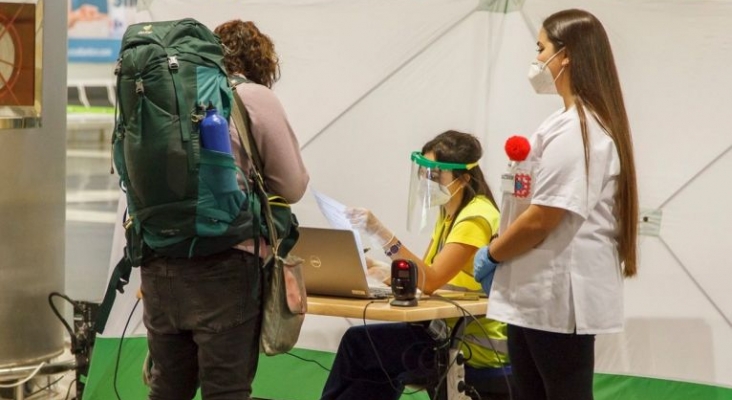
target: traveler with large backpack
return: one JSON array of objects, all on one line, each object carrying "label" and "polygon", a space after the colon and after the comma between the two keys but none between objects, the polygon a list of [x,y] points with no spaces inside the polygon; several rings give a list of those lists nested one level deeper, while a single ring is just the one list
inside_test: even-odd
[{"label": "traveler with large backpack", "polygon": [[[228,124],[236,168],[225,156],[219,160],[204,159],[213,153],[199,149],[198,129],[189,129],[201,120],[186,114],[188,109],[199,109],[199,102],[210,102],[228,119],[233,102],[227,74],[238,83],[235,92],[245,106],[249,128],[261,161],[261,174],[268,190],[293,204],[303,196],[310,179],[302,161],[298,143],[281,104],[270,88],[280,75],[273,43],[252,22],[229,21],[215,29],[220,39],[194,20],[139,24],[126,33],[122,45],[120,86],[125,87],[125,79],[131,79],[141,99],[127,102],[123,98],[114,161],[126,187],[131,220],[128,233],[144,236],[139,264],[135,264],[135,240],[128,237],[127,252],[133,265],[141,265],[144,317],[152,363],[149,399],[192,399],[200,386],[203,400],[249,399],[259,356],[259,331],[261,325],[261,258],[267,258],[271,249],[265,236],[250,238],[240,228],[248,224],[251,227],[251,216],[247,216],[246,189],[252,187],[248,172],[253,167],[233,123]],[[214,187],[212,198],[201,200],[207,189],[202,186],[212,166],[244,173],[238,174],[239,189],[217,194]],[[193,185],[194,201],[169,202],[155,207],[140,208],[144,200],[159,200],[160,192],[182,181],[181,189],[168,196],[179,195]],[[149,65],[166,71],[158,79],[145,79],[145,72],[129,74],[132,66]],[[138,155],[133,150],[149,154],[156,143],[167,151],[168,164]],[[151,129],[143,124],[158,124],[157,133],[135,136],[134,130]],[[194,235],[180,237],[187,230],[186,219],[194,221]],[[196,105],[185,101],[190,92],[197,92]],[[173,111],[160,117],[167,101],[178,105],[169,107]],[[201,38],[222,46],[195,45]],[[132,169],[141,158],[149,168]],[[170,94],[160,83],[172,79]],[[176,213],[190,204],[189,215]],[[139,187],[157,195],[139,195]],[[153,106],[147,97],[163,99]],[[154,41],[135,47],[135,41]],[[184,63],[201,63],[192,68]],[[166,229],[158,227],[165,219]],[[153,55],[162,48],[162,56]],[[208,208],[224,208],[225,210],[207,210]],[[171,221],[173,214],[181,220]]]}]

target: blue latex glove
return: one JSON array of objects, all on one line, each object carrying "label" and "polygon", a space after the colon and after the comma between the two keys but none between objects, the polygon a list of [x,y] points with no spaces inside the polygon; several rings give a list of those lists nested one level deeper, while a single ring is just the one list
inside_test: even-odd
[{"label": "blue latex glove", "polygon": [[485,293],[489,295],[496,268],[498,264],[493,262],[488,258],[489,250],[489,246],[485,246],[478,250],[474,258],[474,279],[480,283]]}]

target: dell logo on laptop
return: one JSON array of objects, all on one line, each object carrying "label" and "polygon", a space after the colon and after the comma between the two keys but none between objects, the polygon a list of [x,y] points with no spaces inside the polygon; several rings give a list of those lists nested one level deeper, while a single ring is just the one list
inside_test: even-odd
[{"label": "dell logo on laptop", "polygon": [[322,263],[321,262],[320,258],[316,256],[311,256],[309,260],[311,266],[315,268],[320,268]]}]

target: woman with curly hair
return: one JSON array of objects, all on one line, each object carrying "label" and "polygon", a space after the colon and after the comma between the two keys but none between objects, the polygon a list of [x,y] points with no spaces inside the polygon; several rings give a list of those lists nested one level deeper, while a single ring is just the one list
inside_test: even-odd
[{"label": "woman with curly hair", "polygon": [[274,49],[274,45],[269,37],[261,32],[252,21],[231,20],[220,25],[213,31],[220,37],[225,50],[225,67],[230,74],[243,74],[247,79],[270,88],[280,78],[279,59]]},{"label": "woman with curly hair", "polygon": [[[155,276],[152,282],[159,282],[158,290],[145,290],[146,324],[148,328],[148,344],[153,365],[151,372],[149,400],[193,399],[199,386],[204,400],[219,400],[250,399],[259,353],[259,334],[261,323],[261,292],[260,259],[271,253],[264,240],[259,238],[259,253],[255,253],[255,239],[247,240],[226,251],[209,256],[186,259],[164,260],[160,266],[161,276]],[[236,88],[236,93],[242,100],[249,115],[251,131],[263,163],[262,175],[269,190],[292,203],[296,202],[304,195],[309,179],[302,161],[298,142],[288,122],[282,106],[270,88],[279,76],[278,60],[271,40],[260,32],[252,22],[228,21],[216,28],[225,49],[225,67],[232,78],[246,78]],[[240,168],[247,172],[252,166],[231,123],[232,149]]]},{"label": "woman with curly hair", "polygon": [[[299,200],[306,189],[309,178],[301,158],[299,143],[290,125],[283,107],[271,88],[280,76],[279,60],[272,40],[260,31],[252,21],[230,20],[216,27],[214,31],[220,38],[225,51],[224,63],[227,71],[233,80],[244,80],[236,88],[236,93],[242,100],[250,121],[250,129],[262,160],[263,168],[262,175],[269,190],[293,203]],[[251,166],[241,144],[233,123],[230,123],[230,132],[235,156],[244,171],[248,171]]]}]

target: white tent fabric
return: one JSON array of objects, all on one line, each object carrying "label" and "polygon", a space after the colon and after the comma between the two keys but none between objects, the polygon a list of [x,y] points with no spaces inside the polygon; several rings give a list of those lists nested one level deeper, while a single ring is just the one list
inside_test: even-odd
[{"label": "white tent fabric", "polygon": [[[167,20],[193,16],[211,27],[234,17],[252,21],[273,38],[282,61],[282,79],[275,87],[300,141],[314,187],[348,205],[368,207],[408,245],[423,249],[428,239],[406,232],[405,221],[410,152],[441,131],[454,128],[479,135],[486,151],[481,164],[493,188],[497,188],[506,161],[502,143],[513,134],[529,135],[548,114],[562,106],[557,96],[536,96],[525,78],[529,63],[535,56],[536,31],[544,17],[562,8],[579,7],[595,13],[609,30],[634,135],[642,207],[649,220],[643,227],[640,275],[626,284],[626,332],[598,337],[596,370],[613,374],[643,376],[732,387],[732,269],[724,251],[732,247],[732,236],[724,231],[732,226],[732,213],[725,209],[732,168],[732,120],[724,117],[732,108],[732,79],[727,72],[732,62],[732,37],[728,34],[732,13],[732,2],[679,0],[506,1],[438,0],[316,0],[244,1],[146,0],[140,20]],[[308,316],[298,347],[334,351],[349,320]],[[130,292],[116,303],[106,335],[118,336],[134,301]],[[294,208],[303,225],[327,225],[310,195]],[[137,316],[133,332],[145,332]],[[122,236],[117,236],[117,249],[121,249]]]}]

